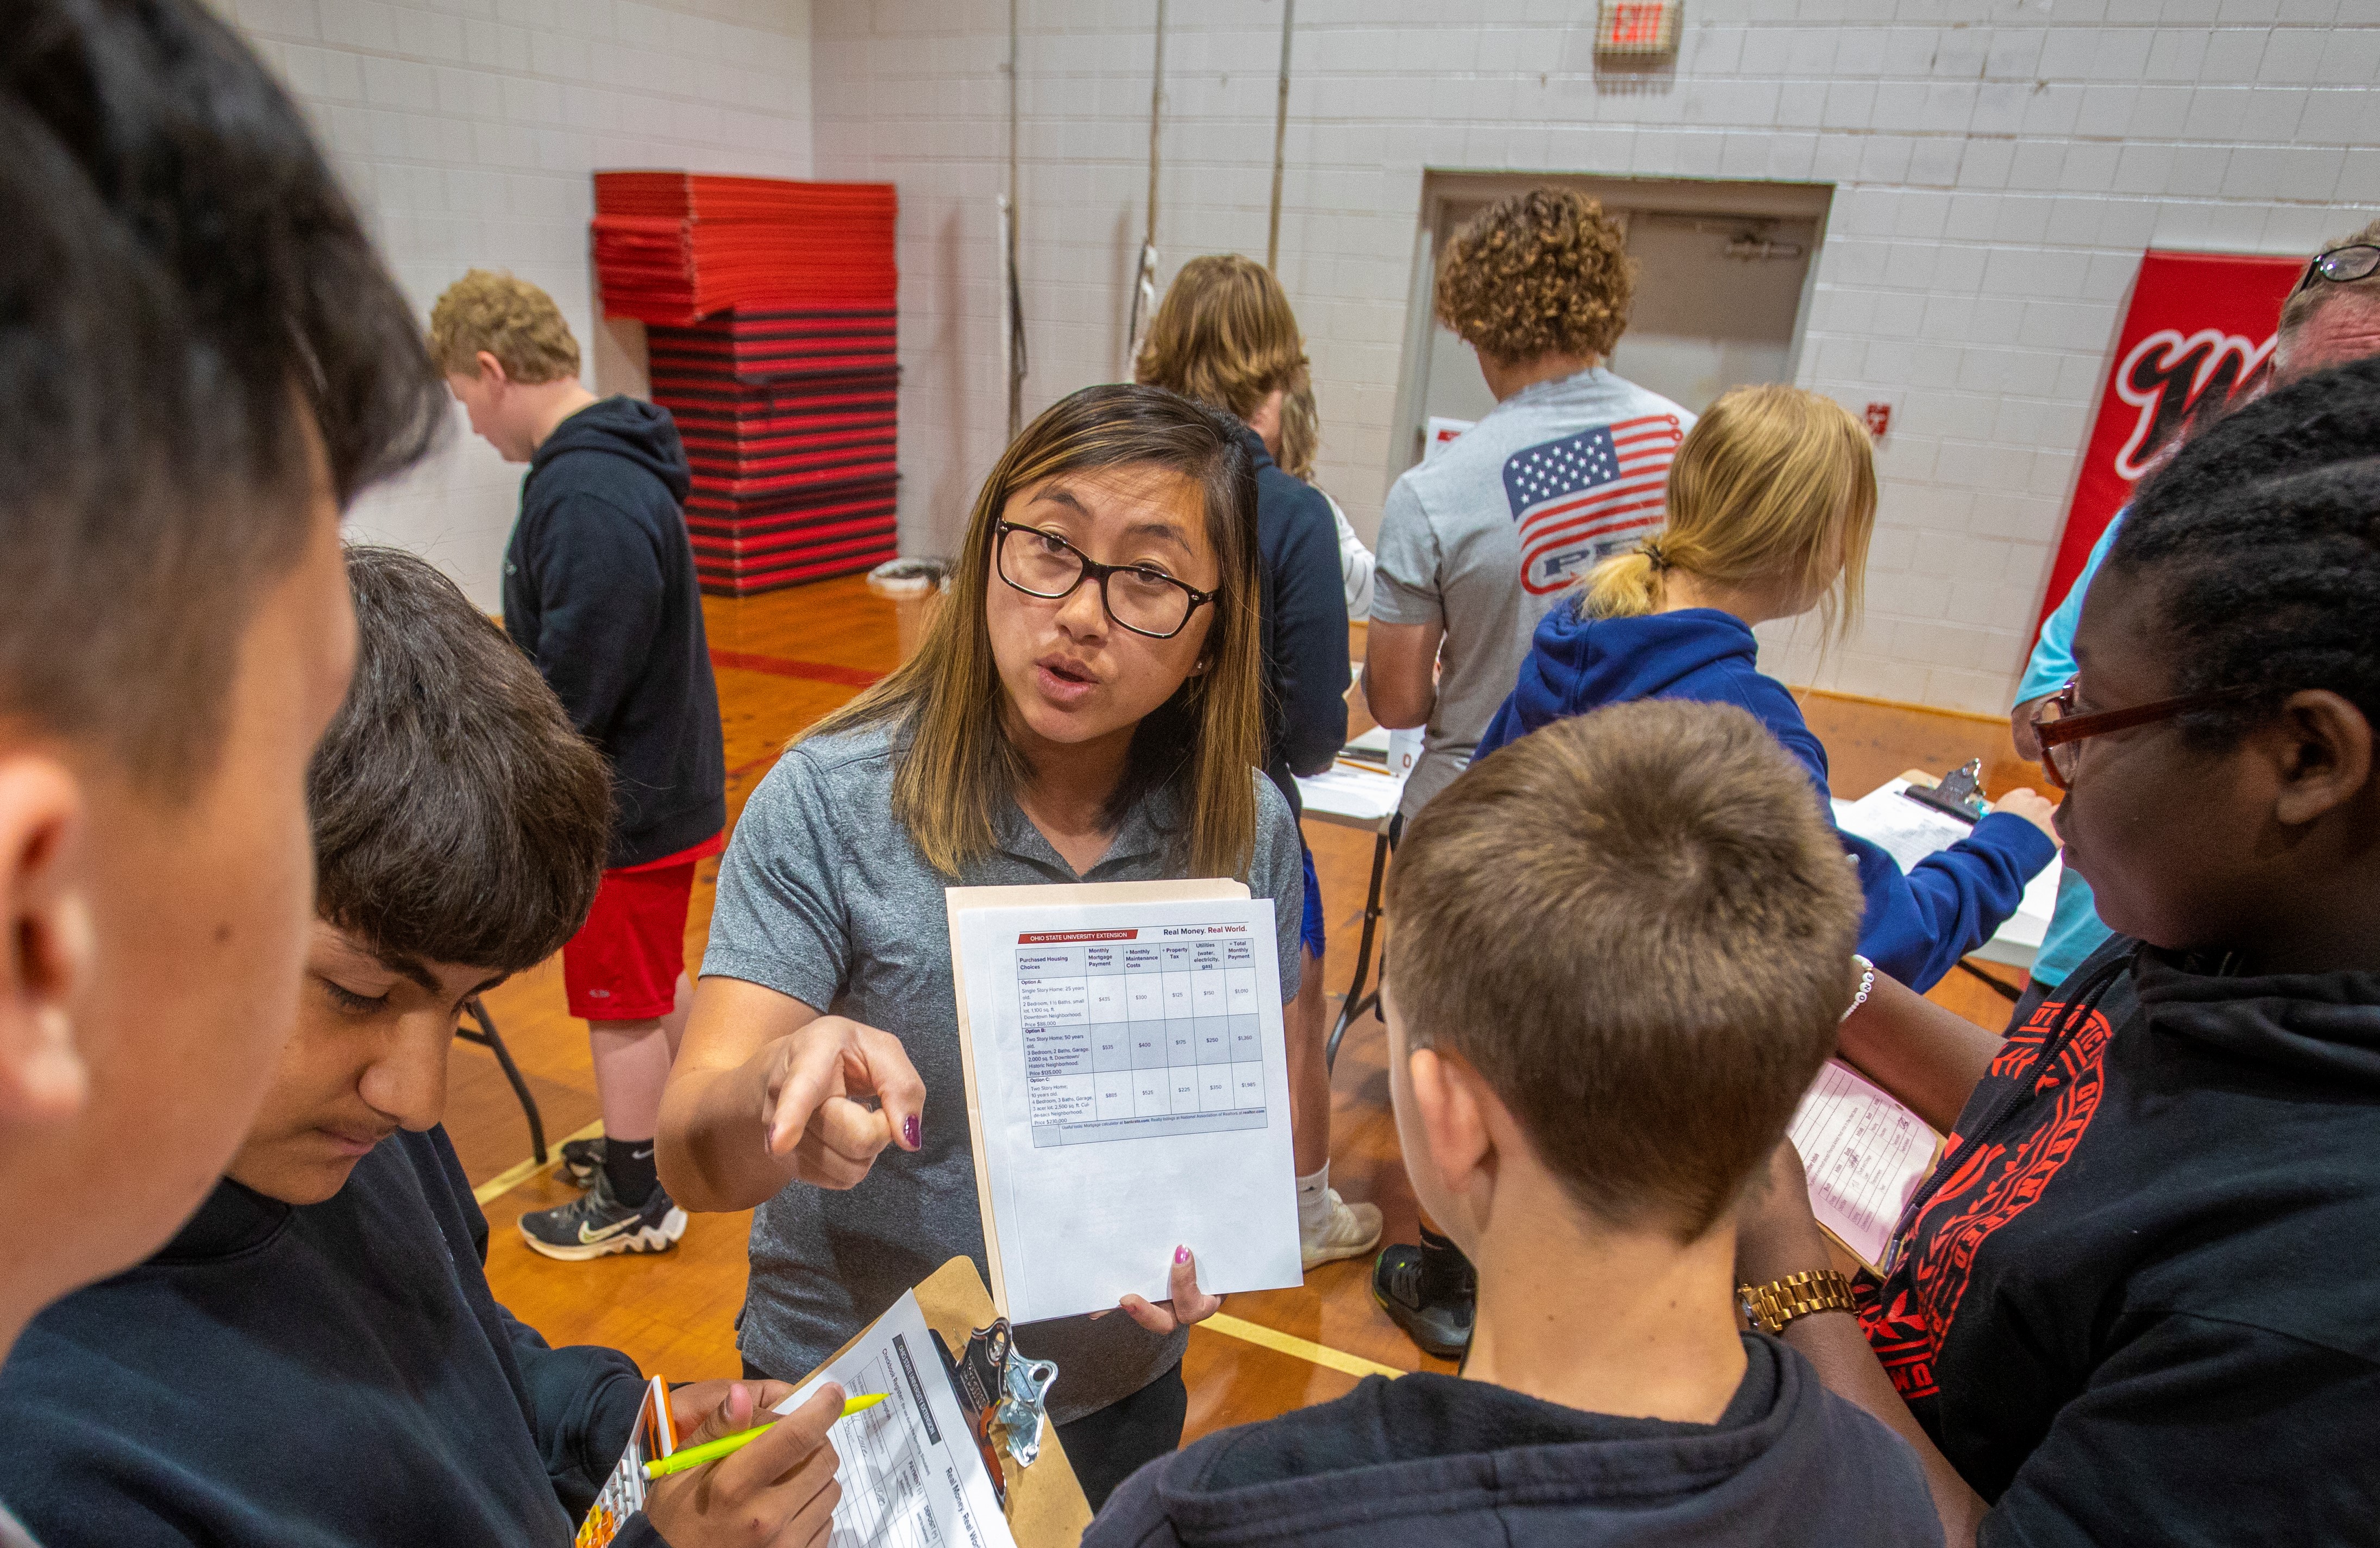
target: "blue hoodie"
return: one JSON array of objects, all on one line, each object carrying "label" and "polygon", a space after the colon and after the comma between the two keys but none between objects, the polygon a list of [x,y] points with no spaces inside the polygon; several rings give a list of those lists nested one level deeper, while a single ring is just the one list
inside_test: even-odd
[{"label": "blue hoodie", "polygon": [[[1715,609],[1689,609],[1650,616],[1593,619],[1566,605],[1558,607],[1540,623],[1517,683],[1478,744],[1474,761],[1547,723],[1611,704],[1656,697],[1732,704],[1750,711],[1807,769],[1829,818],[1828,756],[1786,688],[1756,669],[1756,642],[1751,627],[1731,614]],[[1925,859],[1905,876],[1888,853],[1867,840],[1838,832],[1855,862],[1865,902],[1859,949],[1883,972],[1921,992],[1932,986],[2015,912],[2024,886],[2057,853],[2053,842],[2031,823],[2011,814],[1993,814],[1977,822],[1972,836]]]}]

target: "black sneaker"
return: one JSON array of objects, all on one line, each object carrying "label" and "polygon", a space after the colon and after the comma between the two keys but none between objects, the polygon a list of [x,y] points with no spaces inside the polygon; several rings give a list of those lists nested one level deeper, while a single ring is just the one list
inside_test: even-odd
[{"label": "black sneaker", "polygon": [[518,1225],[526,1242],[533,1251],[561,1261],[584,1261],[617,1252],[665,1252],[672,1248],[686,1230],[687,1216],[658,1184],[641,1208],[620,1204],[604,1173],[599,1167],[583,1197],[565,1205],[520,1215]]},{"label": "black sneaker", "polygon": [[602,1169],[605,1153],[604,1137],[598,1136],[589,1139],[567,1141],[561,1146],[560,1163],[554,1174],[555,1179],[583,1190],[590,1186],[595,1176]]},{"label": "black sneaker", "polygon": [[1424,1294],[1424,1249],[1412,1245],[1393,1245],[1383,1250],[1377,1260],[1371,1284],[1375,1299],[1390,1317],[1427,1353],[1444,1360],[1460,1361],[1466,1352],[1473,1327],[1475,1290],[1431,1302]]}]

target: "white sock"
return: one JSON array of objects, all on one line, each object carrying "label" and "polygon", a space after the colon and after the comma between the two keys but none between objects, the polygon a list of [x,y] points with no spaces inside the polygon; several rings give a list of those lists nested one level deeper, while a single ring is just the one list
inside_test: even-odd
[{"label": "white sock", "polygon": [[1308,1239],[1318,1238],[1327,1228],[1330,1217],[1329,1189],[1329,1166],[1328,1161],[1312,1174],[1296,1178],[1297,1203],[1301,1235]]}]

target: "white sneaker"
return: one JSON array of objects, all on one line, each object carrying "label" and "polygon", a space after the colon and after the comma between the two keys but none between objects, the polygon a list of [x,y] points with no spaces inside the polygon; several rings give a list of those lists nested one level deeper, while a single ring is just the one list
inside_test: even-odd
[{"label": "white sneaker", "polygon": [[1322,1264],[1356,1257],[1370,1252],[1379,1240],[1382,1228],[1381,1210],[1370,1203],[1346,1203],[1334,1188],[1328,1191],[1330,1213],[1322,1231],[1314,1235],[1301,1234],[1303,1270],[1309,1271]]}]

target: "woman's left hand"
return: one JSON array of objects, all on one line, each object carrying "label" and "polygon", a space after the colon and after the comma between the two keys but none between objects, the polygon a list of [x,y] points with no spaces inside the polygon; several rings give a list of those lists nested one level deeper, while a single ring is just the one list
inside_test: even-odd
[{"label": "woman's left hand", "polygon": [[1833,1266],[1827,1240],[1815,1220],[1810,1203],[1806,1177],[1798,1153],[1790,1140],[1781,1143],[1769,1159],[1767,1178],[1747,1199],[1739,1219],[1736,1272],[1740,1283],[1759,1286],[1794,1273]]},{"label": "woman's left hand", "polygon": [[[1203,1293],[1196,1281],[1195,1255],[1185,1247],[1177,1247],[1171,1271],[1169,1300],[1154,1303],[1138,1295],[1126,1295],[1120,1300],[1118,1308],[1140,1326],[1161,1336],[1212,1316],[1222,1306],[1222,1298]],[[1109,1313],[1096,1312],[1090,1314],[1095,1320]]]}]

